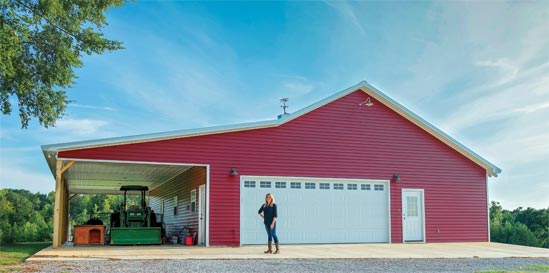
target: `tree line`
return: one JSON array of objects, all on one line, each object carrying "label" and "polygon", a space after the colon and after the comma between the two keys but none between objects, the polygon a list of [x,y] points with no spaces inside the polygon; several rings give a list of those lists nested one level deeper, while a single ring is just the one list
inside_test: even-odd
[{"label": "tree line", "polygon": [[537,210],[533,208],[529,208],[525,209],[521,207],[511,211],[502,208],[499,202],[492,201],[490,208],[490,229],[491,241],[512,244],[549,248],[549,208],[541,209]]},{"label": "tree line", "polygon": [[[51,192],[47,194],[37,193],[31,193],[30,191],[21,189],[0,189],[0,243],[52,241],[53,232],[53,213],[54,209],[55,193]],[[71,228],[75,225],[79,225],[83,224],[91,218],[100,218],[112,212],[117,204],[121,202],[124,197],[115,195],[88,194],[71,196],[70,206]]]},{"label": "tree line", "polygon": [[[48,194],[32,193],[28,190],[16,189],[0,189],[0,243],[10,243],[18,241],[51,241],[53,232],[53,212],[55,196],[54,191]],[[490,208],[490,219],[491,241],[512,244],[549,248],[549,208],[542,209],[526,208],[520,207],[514,210],[503,209],[499,202],[492,202]],[[92,217],[99,217],[111,213],[122,200],[123,196],[113,195],[87,194],[72,196],[70,204],[71,226],[83,224]]]}]

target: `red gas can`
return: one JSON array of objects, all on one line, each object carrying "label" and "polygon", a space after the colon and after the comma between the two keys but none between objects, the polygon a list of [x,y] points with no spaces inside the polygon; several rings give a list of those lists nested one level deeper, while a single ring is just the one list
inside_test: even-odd
[{"label": "red gas can", "polygon": [[187,246],[192,246],[193,244],[193,240],[192,236],[189,235],[185,237],[184,245],[185,244]]}]

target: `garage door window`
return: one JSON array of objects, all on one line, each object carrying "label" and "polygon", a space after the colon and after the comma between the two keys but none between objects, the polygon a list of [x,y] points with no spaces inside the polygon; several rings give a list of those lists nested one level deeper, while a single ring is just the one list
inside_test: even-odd
[{"label": "garage door window", "polygon": [[299,182],[291,182],[290,185],[291,188],[294,189],[301,189],[301,183]]},{"label": "garage door window", "polygon": [[379,184],[375,184],[377,185],[374,185],[374,190],[377,191],[383,191],[384,189],[384,185]]},{"label": "garage door window", "polygon": [[357,184],[348,184],[347,187],[348,190],[357,190]]},{"label": "garage door window", "polygon": [[320,189],[328,189],[329,191],[330,187],[330,184],[328,183],[320,183],[319,186]]},{"label": "garage door window", "polygon": [[244,187],[253,188],[255,188],[255,181],[245,181],[244,183]]},{"label": "garage door window", "polygon": [[275,188],[286,188],[286,182],[275,182]]},{"label": "garage door window", "polygon": [[271,181],[260,181],[260,188],[271,188]]},{"label": "garage door window", "polygon": [[315,189],[316,187],[315,183],[305,183],[305,189]]},{"label": "garage door window", "polygon": [[343,184],[334,184],[334,190],[343,190],[344,188]]},{"label": "garage door window", "polygon": [[371,186],[368,184],[361,184],[361,190],[371,190]]}]

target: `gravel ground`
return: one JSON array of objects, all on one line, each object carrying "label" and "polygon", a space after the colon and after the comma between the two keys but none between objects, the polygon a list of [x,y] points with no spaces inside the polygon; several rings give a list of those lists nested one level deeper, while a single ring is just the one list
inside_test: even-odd
[{"label": "gravel ground", "polygon": [[526,272],[534,272],[526,270],[522,267],[530,265],[538,265],[549,266],[549,258],[499,258],[495,259],[473,258],[465,259],[295,259],[273,260],[142,260],[132,261],[128,260],[120,261],[64,261],[28,262],[21,264],[17,271],[26,272],[107,272],[111,273],[122,272],[230,272],[238,273],[257,272],[275,273],[280,272],[293,272],[300,273],[317,272],[321,273],[328,272],[393,272],[397,273],[410,272],[472,272],[482,270],[522,270]]}]

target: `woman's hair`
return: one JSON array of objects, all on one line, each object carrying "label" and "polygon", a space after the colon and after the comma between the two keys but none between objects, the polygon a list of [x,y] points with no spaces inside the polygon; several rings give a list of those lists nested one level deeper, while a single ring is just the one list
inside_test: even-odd
[{"label": "woman's hair", "polygon": [[[273,194],[269,193],[267,193],[265,197],[265,206],[270,205],[268,206],[272,206],[275,202],[275,198]],[[271,197],[271,202],[269,205],[267,202],[267,197],[271,196],[269,197]]]}]

